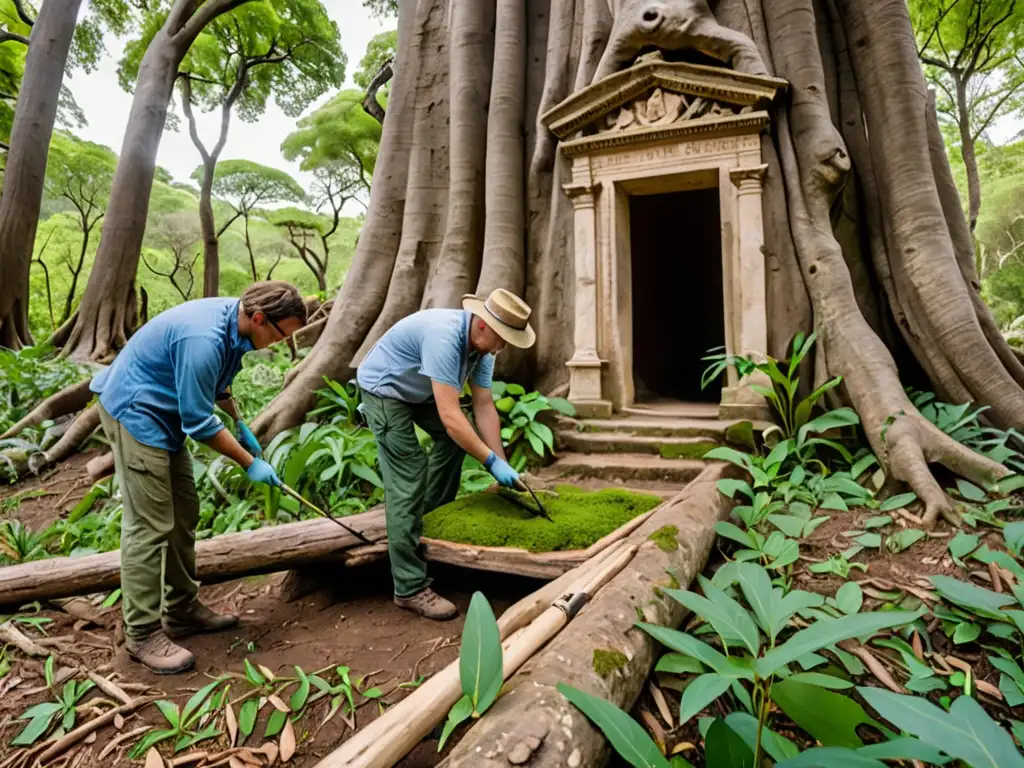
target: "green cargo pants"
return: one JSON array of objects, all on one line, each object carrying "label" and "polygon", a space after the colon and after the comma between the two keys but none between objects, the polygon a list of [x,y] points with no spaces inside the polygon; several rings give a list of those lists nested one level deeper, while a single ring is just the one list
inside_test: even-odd
[{"label": "green cargo pants", "polygon": [[[410,404],[388,398],[382,398],[363,392],[362,397],[364,415],[378,442],[380,464],[385,491],[386,524],[391,567],[396,597],[410,597],[430,585],[426,564],[419,551],[425,513],[455,499],[459,488],[464,452],[447,434],[434,403]],[[420,447],[413,424],[420,426],[435,441],[429,455]]]},{"label": "green cargo pants", "polygon": [[174,453],[140,443],[99,404],[101,423],[112,447],[123,501],[121,540],[121,585],[125,635],[133,639],[144,639],[160,627],[161,614],[173,616],[186,610],[198,594],[195,560],[196,527],[199,517],[199,502],[194,482],[192,460],[186,447]]}]

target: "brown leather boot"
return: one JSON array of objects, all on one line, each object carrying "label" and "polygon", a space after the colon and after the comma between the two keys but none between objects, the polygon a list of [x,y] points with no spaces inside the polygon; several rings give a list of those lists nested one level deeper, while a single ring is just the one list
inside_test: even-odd
[{"label": "brown leather boot", "polygon": [[178,639],[195,634],[220,631],[238,625],[238,617],[233,615],[216,613],[195,599],[186,609],[177,614],[164,616],[162,621],[164,629],[168,637]]},{"label": "brown leather boot", "polygon": [[191,652],[177,645],[170,640],[162,629],[158,629],[143,640],[125,637],[125,646],[130,658],[142,664],[154,673],[164,675],[175,674],[189,670],[194,666],[195,658]]},{"label": "brown leather boot", "polygon": [[429,619],[436,620],[449,620],[458,615],[458,608],[451,602],[435,593],[432,589],[427,588],[409,597],[395,597],[393,602],[400,607],[414,612]]}]

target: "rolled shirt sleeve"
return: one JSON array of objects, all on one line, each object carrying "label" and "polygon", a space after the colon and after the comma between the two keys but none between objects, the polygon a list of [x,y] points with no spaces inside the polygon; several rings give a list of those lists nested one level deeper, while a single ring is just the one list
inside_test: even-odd
[{"label": "rolled shirt sleeve", "polygon": [[173,342],[172,351],[175,383],[178,395],[179,412],[183,432],[194,440],[206,441],[225,427],[213,411],[221,362],[219,350],[210,339],[199,337],[186,337]]}]

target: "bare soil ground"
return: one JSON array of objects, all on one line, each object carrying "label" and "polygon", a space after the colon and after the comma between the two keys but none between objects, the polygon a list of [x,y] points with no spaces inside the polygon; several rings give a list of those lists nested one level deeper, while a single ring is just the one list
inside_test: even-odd
[{"label": "bare soil ground", "polygon": [[[385,705],[397,703],[411,691],[398,685],[435,673],[457,658],[463,621],[473,590],[484,591],[497,614],[540,584],[524,578],[432,566],[436,590],[458,603],[461,615],[451,622],[433,622],[397,608],[391,599],[391,577],[386,562],[351,570],[324,568],[317,571],[316,592],[289,603],[285,573],[250,578],[202,588],[201,599],[217,610],[238,614],[242,621],[237,629],[181,641],[197,656],[196,670],[172,677],[155,676],[128,658],[121,644],[119,605],[103,614],[103,626],[78,620],[52,605],[1,608],[8,614],[53,620],[43,626],[46,635],[32,625],[15,623],[24,634],[45,644],[62,657],[129,687],[131,695],[158,695],[182,705],[194,691],[223,674],[243,674],[245,657],[282,676],[294,676],[295,664],[308,673],[341,665],[350,667],[353,681],[365,677],[362,688],[379,687]],[[8,743],[22,730],[23,722],[15,719],[30,706],[52,698],[44,683],[43,659],[29,659],[12,648],[8,654],[12,670],[0,680],[0,767],[16,755]],[[76,456],[56,474],[0,489],[0,501],[25,491],[45,490],[48,496],[22,499],[16,517],[36,529],[46,527],[89,489],[83,466],[89,456]],[[299,750],[288,766],[310,767],[353,733],[339,713],[320,729],[329,707],[329,698],[312,705],[295,727]],[[66,766],[130,766],[125,753],[141,736],[127,741],[101,760],[97,757],[111,740],[143,725],[167,727],[154,706],[128,717],[119,732],[111,725],[100,730],[94,743],[78,745],[67,752]],[[423,768],[439,763],[435,738],[422,742],[400,765],[404,768]],[[378,704],[365,699],[355,713],[356,729],[364,726],[378,715]],[[248,746],[260,747],[271,705],[263,708]],[[228,746],[223,736],[195,748],[213,754]],[[249,689],[242,679],[232,685],[232,700]],[[94,689],[81,703],[104,696]],[[62,758],[49,765],[63,766]]]}]

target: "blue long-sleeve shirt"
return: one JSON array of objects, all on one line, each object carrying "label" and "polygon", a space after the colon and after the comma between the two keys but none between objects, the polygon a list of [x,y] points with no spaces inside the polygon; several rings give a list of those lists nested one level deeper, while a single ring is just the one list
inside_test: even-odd
[{"label": "blue long-sleeve shirt", "polygon": [[100,403],[138,442],[173,452],[180,450],[187,435],[198,441],[207,440],[224,427],[214,412],[215,399],[224,393],[241,367],[242,356],[253,349],[252,343],[239,335],[237,322],[240,300],[232,298],[210,298],[189,301],[163,312],[142,326],[131,338],[109,368],[93,378],[90,389],[99,395]]}]

